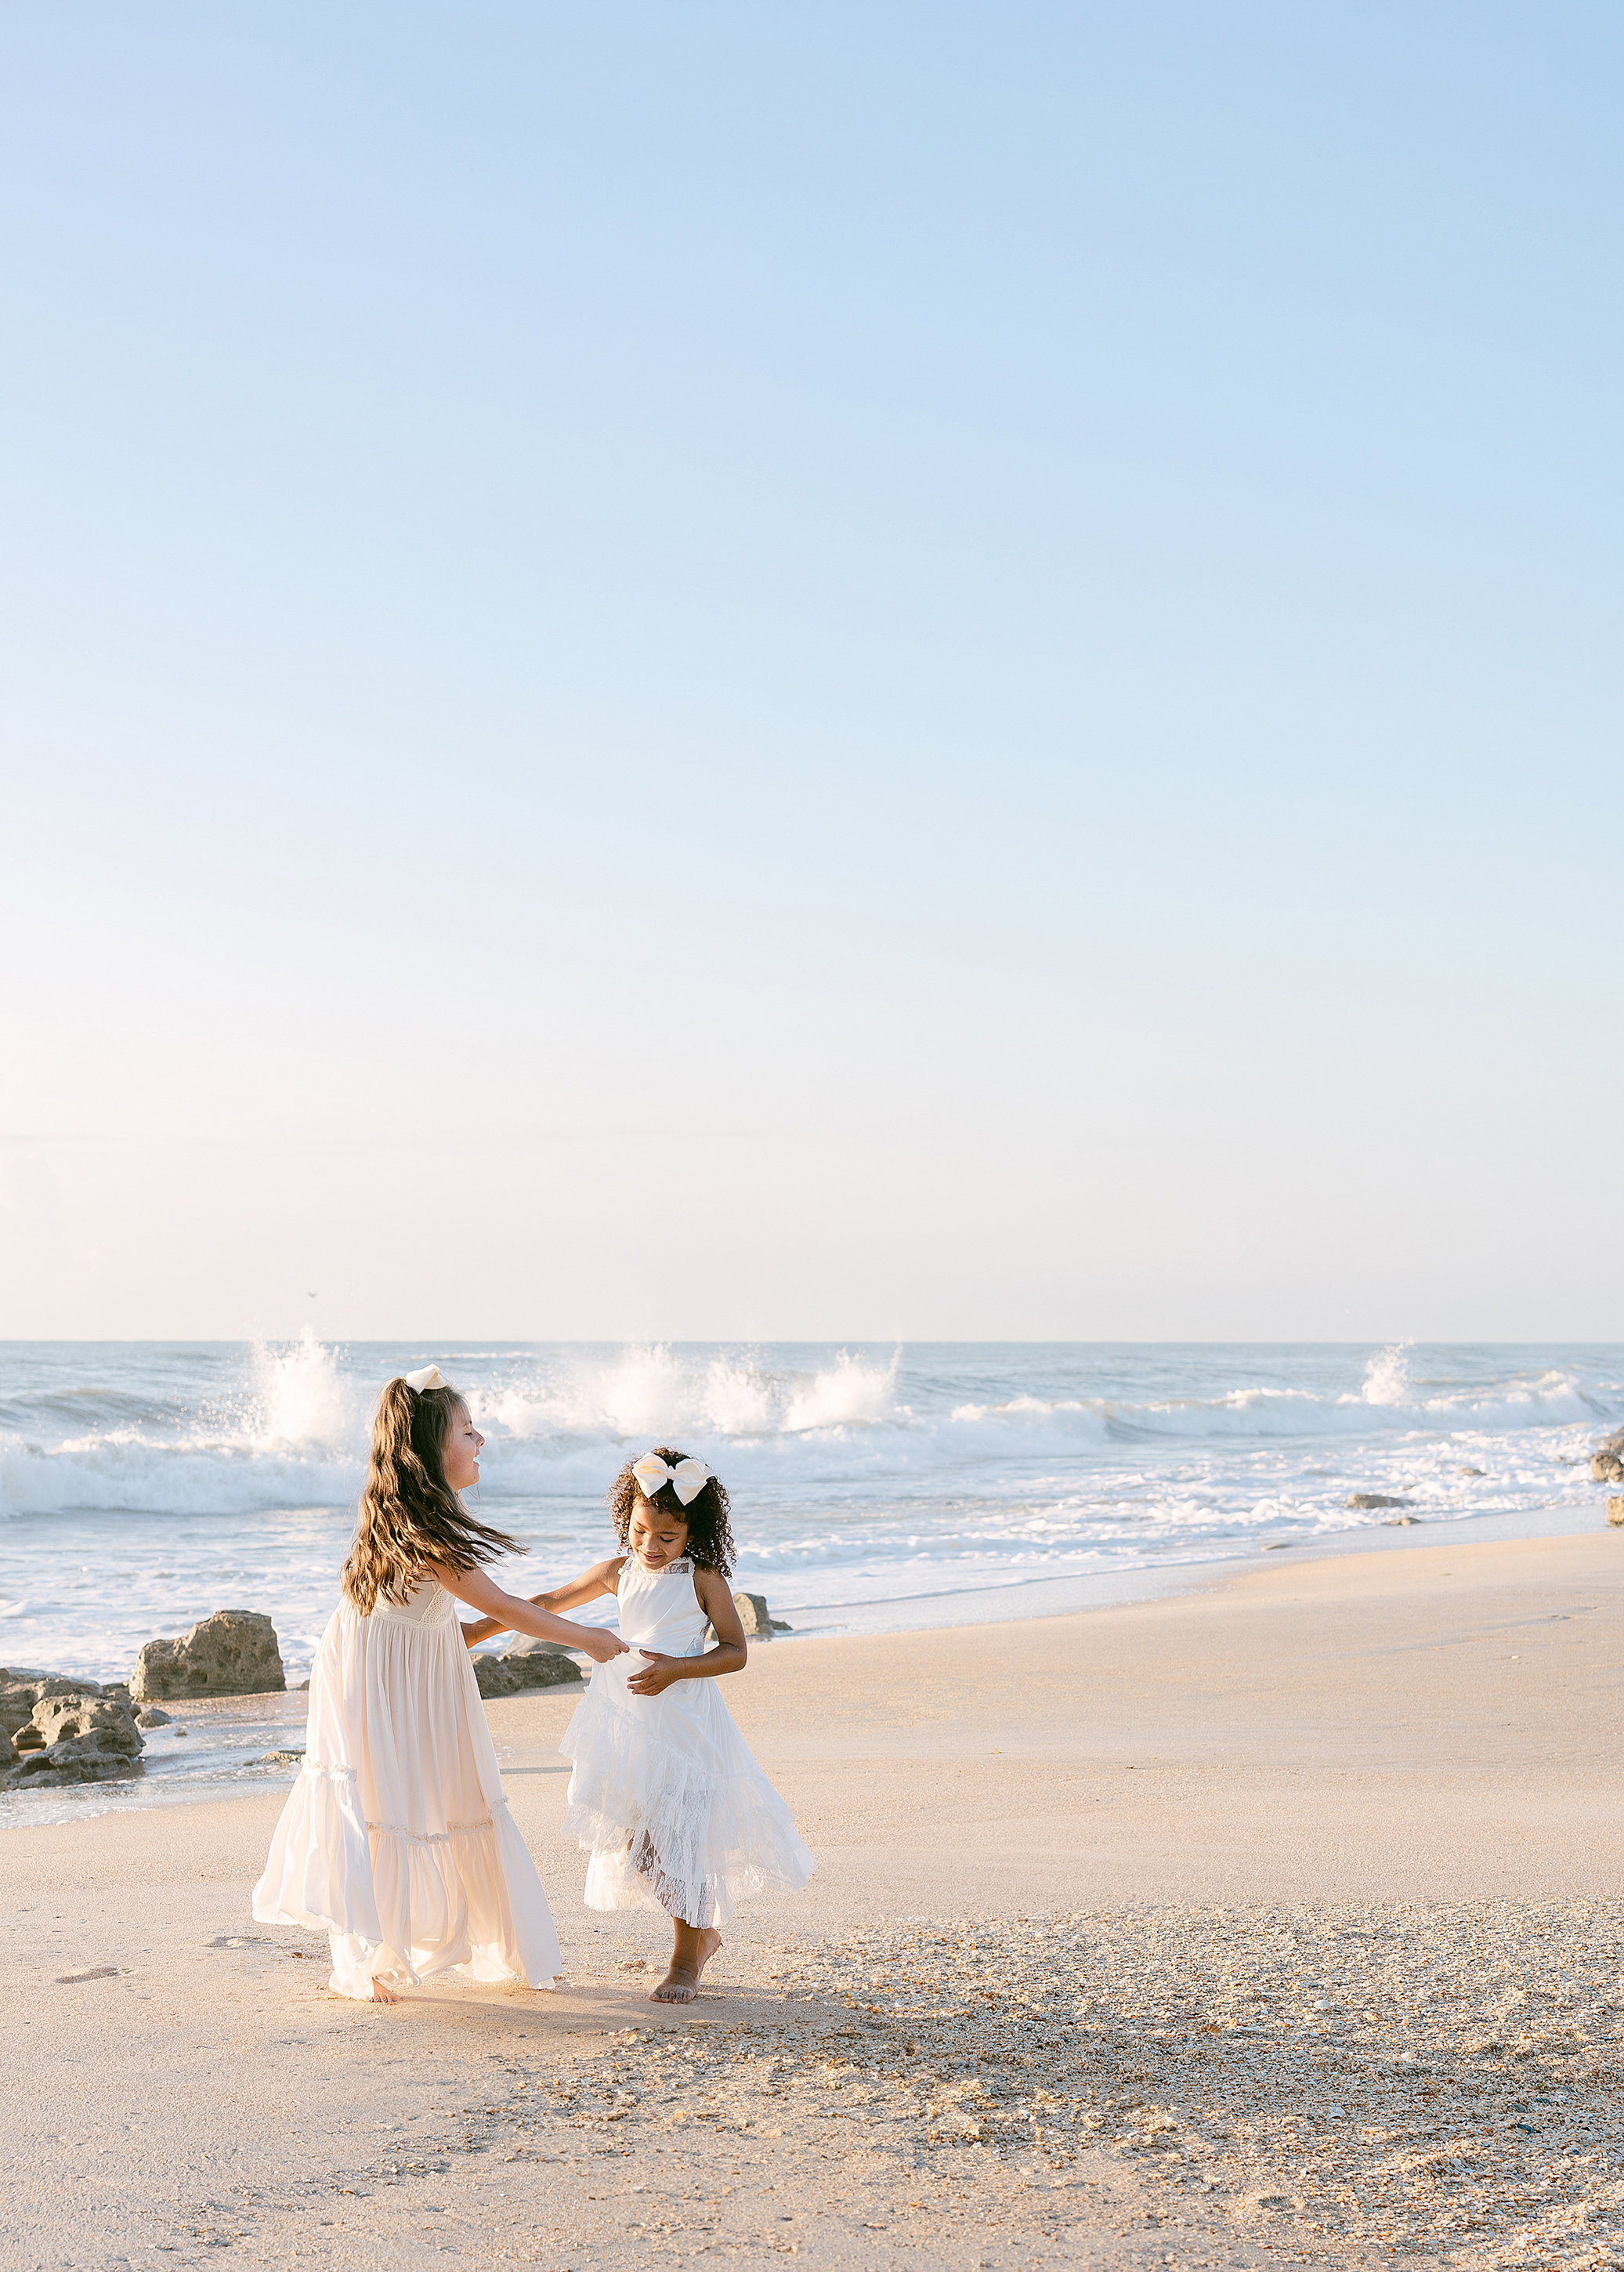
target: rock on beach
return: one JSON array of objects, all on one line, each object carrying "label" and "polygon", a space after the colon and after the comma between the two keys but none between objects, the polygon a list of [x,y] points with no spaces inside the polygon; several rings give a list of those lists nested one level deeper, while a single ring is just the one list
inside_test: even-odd
[{"label": "rock on beach", "polygon": [[739,1591],[734,1593],[732,1597],[746,1637],[768,1637],[774,1632],[792,1630],[786,1622],[770,1618],[765,1596]]},{"label": "rock on beach", "polygon": [[150,1640],[140,1649],[129,1686],[130,1698],[136,1703],[208,1695],[250,1694],[285,1691],[287,1684],[276,1634],[269,1616],[243,1611],[217,1610],[178,1638]]},{"label": "rock on beach", "polygon": [[1603,1441],[1592,1454],[1590,1463],[1591,1477],[1598,1482],[1624,1481],[1624,1428],[1620,1428]]},{"label": "rock on beach", "polygon": [[501,1697],[538,1688],[580,1683],[582,1676],[574,1658],[561,1646],[528,1635],[499,1654],[475,1654],[473,1660],[475,1678],[482,1698]]},{"label": "rock on beach", "polygon": [[103,1781],[141,1773],[144,1741],[121,1692],[104,1692],[94,1682],[75,1682],[60,1677],[18,1675],[0,1668],[0,1724],[4,1730],[4,1748],[0,1753],[0,1788],[52,1787],[71,1782]]},{"label": "rock on beach", "polygon": [[43,1698],[60,1695],[98,1695],[101,1693],[96,1683],[0,1668],[0,1729],[13,1740],[31,1724],[36,1703]]},{"label": "rock on beach", "polygon": [[1401,1508],[1411,1506],[1413,1501],[1404,1497],[1367,1492],[1356,1492],[1350,1495],[1344,1504],[1349,1510],[1371,1511],[1385,1508]]},{"label": "rock on beach", "polygon": [[1607,1502],[1607,1521],[1611,1526],[1624,1527],[1624,1494],[1609,1496]]}]

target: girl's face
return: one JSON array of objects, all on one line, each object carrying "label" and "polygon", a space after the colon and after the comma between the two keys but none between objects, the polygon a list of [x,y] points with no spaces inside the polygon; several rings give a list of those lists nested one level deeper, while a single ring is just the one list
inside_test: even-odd
[{"label": "girl's face", "polygon": [[475,1427],[467,1408],[460,1405],[443,1453],[443,1470],[447,1485],[454,1491],[470,1488],[479,1481],[479,1454],[485,1440]]},{"label": "girl's face", "polygon": [[685,1554],[688,1534],[688,1523],[678,1516],[669,1514],[643,1498],[640,1493],[632,1514],[627,1539],[632,1551],[641,1566],[650,1570],[659,1569]]}]

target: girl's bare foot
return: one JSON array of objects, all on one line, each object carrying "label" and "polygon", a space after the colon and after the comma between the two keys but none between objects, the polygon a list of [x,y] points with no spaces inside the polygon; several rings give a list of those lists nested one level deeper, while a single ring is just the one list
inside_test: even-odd
[{"label": "girl's bare foot", "polygon": [[678,1924],[670,1964],[665,1977],[651,1993],[647,2000],[670,2004],[685,2004],[694,1999],[705,1966],[723,1944],[719,1932],[713,1928],[695,1929]]},{"label": "girl's bare foot", "polygon": [[396,1993],[386,1986],[378,1976],[373,1976],[371,1982],[371,2000],[381,2004],[391,2005],[400,2000]]}]

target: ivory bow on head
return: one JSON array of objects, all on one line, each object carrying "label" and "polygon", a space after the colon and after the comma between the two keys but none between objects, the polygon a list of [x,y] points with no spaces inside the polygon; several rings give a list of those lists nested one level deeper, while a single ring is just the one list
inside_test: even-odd
[{"label": "ivory bow on head", "polygon": [[402,1376],[405,1385],[420,1394],[445,1386],[437,1365],[432,1364],[419,1371]]},{"label": "ivory bow on head", "polygon": [[668,1483],[674,1488],[680,1503],[685,1506],[696,1498],[711,1476],[711,1471],[700,1460],[685,1457],[673,1467],[652,1451],[632,1464],[632,1472],[646,1497],[651,1499]]}]

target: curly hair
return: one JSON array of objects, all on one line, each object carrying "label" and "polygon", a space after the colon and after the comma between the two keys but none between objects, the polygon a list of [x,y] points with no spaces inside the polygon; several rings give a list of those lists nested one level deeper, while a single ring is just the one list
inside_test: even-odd
[{"label": "curly hair", "polygon": [[429,1564],[440,1563],[461,1573],[500,1552],[524,1552],[519,1542],[471,1517],[444,1476],[444,1454],[453,1426],[466,1407],[463,1398],[446,1384],[421,1393],[398,1377],[385,1384],[373,1420],[369,1470],[361,1498],[358,1528],[342,1574],[342,1593],[362,1615],[370,1614],[380,1598],[403,1603]]},{"label": "curly hair", "polygon": [[[606,1497],[622,1549],[627,1549],[632,1517],[640,1503],[688,1526],[686,1552],[692,1562],[728,1578],[737,1553],[730,1528],[730,1505],[725,1487],[713,1475],[690,1504],[684,1506],[671,1484],[664,1484],[651,1498],[644,1493],[629,1463],[621,1469]],[[655,1446],[655,1454],[672,1468],[689,1455],[671,1446]]]}]

